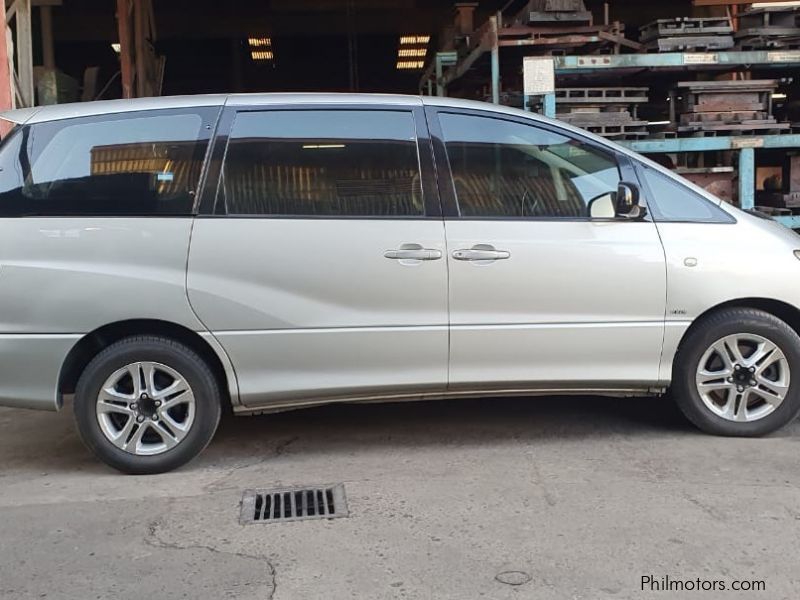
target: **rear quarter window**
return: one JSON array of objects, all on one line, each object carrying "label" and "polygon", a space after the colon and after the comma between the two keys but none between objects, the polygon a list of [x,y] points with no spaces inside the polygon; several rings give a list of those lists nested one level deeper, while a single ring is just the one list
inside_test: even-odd
[{"label": "rear quarter window", "polygon": [[138,112],[46,122],[24,126],[13,132],[0,151],[0,216],[65,216],[180,215],[192,213],[206,150],[218,108],[203,108]]}]

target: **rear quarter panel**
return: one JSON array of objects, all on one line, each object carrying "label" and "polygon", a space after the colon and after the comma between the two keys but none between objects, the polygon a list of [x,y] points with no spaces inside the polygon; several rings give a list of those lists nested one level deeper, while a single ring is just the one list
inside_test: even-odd
[{"label": "rear quarter panel", "polygon": [[185,270],[192,219],[188,217],[168,218],[24,218],[0,218],[0,404],[55,409],[57,382],[61,365],[69,350],[82,335],[109,323],[130,319],[157,319],[169,321],[196,331],[204,329],[191,310],[185,291]]}]

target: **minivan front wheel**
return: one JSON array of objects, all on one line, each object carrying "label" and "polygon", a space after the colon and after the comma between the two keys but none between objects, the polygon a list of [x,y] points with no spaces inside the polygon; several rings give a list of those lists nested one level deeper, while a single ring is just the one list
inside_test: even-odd
[{"label": "minivan front wheel", "polygon": [[692,329],[682,343],[675,362],[673,389],[677,403],[686,416],[701,429],[714,434],[734,436],[758,436],[774,431],[795,418],[800,410],[800,336],[782,320],[761,310],[732,307],[709,316]]},{"label": "minivan front wheel", "polygon": [[104,349],[89,363],[78,382],[75,395],[74,410],[78,429],[86,445],[102,460],[111,466],[126,473],[141,474],[165,472],[183,465],[201,452],[210,441],[219,423],[221,408],[219,385],[207,364],[191,349],[168,338],[149,336],[126,338]]}]

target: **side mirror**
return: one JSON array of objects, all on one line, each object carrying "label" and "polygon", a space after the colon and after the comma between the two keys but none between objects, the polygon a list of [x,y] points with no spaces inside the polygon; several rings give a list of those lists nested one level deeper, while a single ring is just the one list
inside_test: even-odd
[{"label": "side mirror", "polygon": [[616,201],[615,212],[617,217],[629,219],[639,219],[644,217],[645,213],[645,208],[639,205],[640,193],[638,185],[628,182],[619,182],[616,194]]}]

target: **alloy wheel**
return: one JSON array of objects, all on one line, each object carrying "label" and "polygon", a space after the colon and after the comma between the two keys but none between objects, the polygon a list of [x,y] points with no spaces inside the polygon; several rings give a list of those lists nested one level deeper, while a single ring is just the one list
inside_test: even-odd
[{"label": "alloy wheel", "polygon": [[184,439],[191,429],[195,416],[196,405],[193,391],[185,378],[175,370],[163,364],[155,362],[135,362],[117,370],[102,385],[96,402],[96,414],[100,428],[107,439],[119,449],[135,455],[157,455],[172,449]]},{"label": "alloy wheel", "polygon": [[765,337],[753,334],[732,334],[719,339],[708,348],[699,361],[696,374],[696,384],[698,392],[705,406],[715,414],[727,420],[739,422],[752,422],[763,418],[775,411],[785,399],[790,385],[790,369],[784,353],[776,344]]}]

